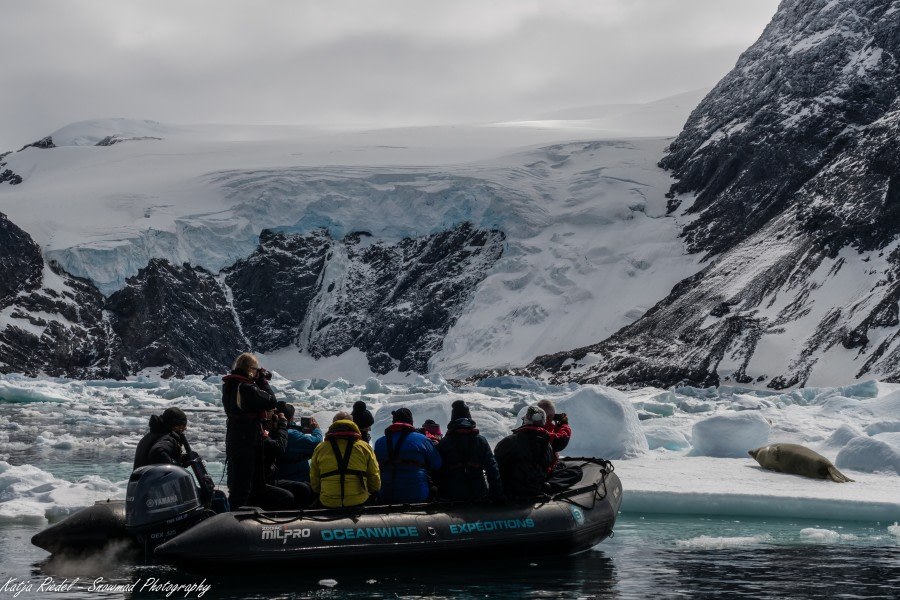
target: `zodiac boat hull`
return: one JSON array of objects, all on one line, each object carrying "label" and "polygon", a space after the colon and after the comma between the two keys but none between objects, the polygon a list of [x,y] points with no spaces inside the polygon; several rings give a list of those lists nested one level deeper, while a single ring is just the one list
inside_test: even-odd
[{"label": "zodiac boat hull", "polygon": [[609,462],[593,459],[566,459],[567,464],[582,466],[582,481],[567,491],[523,504],[504,506],[468,503],[362,507],[355,510],[314,510],[275,512],[243,510],[217,515],[202,522],[158,547],[155,552],[157,559],[200,570],[220,570],[235,566],[262,565],[340,559],[359,561],[391,560],[401,556],[406,560],[427,560],[441,556],[463,557],[511,555],[571,554],[587,550],[611,535],[622,498],[622,487]]}]

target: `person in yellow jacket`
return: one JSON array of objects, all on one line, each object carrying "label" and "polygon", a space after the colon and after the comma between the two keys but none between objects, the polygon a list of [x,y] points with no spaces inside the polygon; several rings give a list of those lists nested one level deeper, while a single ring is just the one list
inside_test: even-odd
[{"label": "person in yellow jacket", "polygon": [[381,481],[379,467],[371,446],[361,439],[360,431],[349,413],[339,411],[325,436],[324,441],[317,446],[310,461],[310,483],[314,491],[319,494],[319,501],[323,506],[331,508],[357,506],[366,502],[370,496],[381,488]]}]

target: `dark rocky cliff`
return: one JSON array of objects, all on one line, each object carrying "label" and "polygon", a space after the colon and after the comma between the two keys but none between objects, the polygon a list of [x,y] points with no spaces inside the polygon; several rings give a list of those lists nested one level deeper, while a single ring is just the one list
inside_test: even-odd
[{"label": "dark rocky cliff", "polygon": [[188,264],[177,266],[156,258],[106,300],[90,282],[72,277],[56,265],[45,266],[40,250],[27,234],[2,216],[0,222],[0,309],[5,327],[0,331],[0,371],[84,378],[124,377],[155,367],[165,376],[223,373],[238,353],[250,349],[264,353],[292,346],[318,357],[338,355],[354,347],[365,353],[374,372],[385,373],[393,369],[424,372],[429,358],[441,348],[443,339],[477,284],[502,253],[504,237],[500,232],[478,230],[467,224],[429,236],[386,243],[360,232],[335,241],[324,230],[301,235],[262,231],[257,251],[217,275]]},{"label": "dark rocky cliff", "polygon": [[703,253],[709,266],[681,283],[638,321],[595,345],[541,357],[517,373],[558,381],[665,386],[683,383],[705,386],[731,382],[781,388],[805,384],[811,375],[840,384],[857,377],[900,381],[898,313],[900,294],[900,23],[896,3],[886,0],[785,0],[759,40],[741,56],[736,66],[698,106],[660,164],[677,178],[670,194],[669,211],[685,223],[683,231],[687,251]]}]

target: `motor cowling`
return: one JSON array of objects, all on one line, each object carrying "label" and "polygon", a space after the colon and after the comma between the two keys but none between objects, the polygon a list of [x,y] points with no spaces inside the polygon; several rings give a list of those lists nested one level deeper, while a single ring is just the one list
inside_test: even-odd
[{"label": "motor cowling", "polygon": [[205,517],[207,512],[200,500],[194,480],[189,471],[174,465],[150,465],[134,470],[128,482],[125,507],[125,526],[127,531],[141,541],[156,545],[180,533]]}]

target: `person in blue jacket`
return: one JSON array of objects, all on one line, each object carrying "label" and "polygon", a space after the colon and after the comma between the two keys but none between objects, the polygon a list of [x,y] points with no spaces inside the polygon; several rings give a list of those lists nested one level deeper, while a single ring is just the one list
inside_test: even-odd
[{"label": "person in blue jacket", "polygon": [[300,426],[294,421],[295,407],[291,404],[285,404],[285,415],[288,421],[287,444],[284,452],[277,460],[277,480],[283,480],[305,482],[310,482],[310,466],[309,461],[317,445],[322,442],[324,438],[323,433],[314,417],[310,417],[307,424],[302,418]]},{"label": "person in blue jacket", "polygon": [[401,408],[392,412],[393,422],[385,431],[385,436],[378,439],[375,443],[374,450],[381,472],[382,487],[379,493],[381,502],[390,504],[423,502],[428,500],[431,494],[429,476],[430,472],[440,469],[442,460],[433,443],[424,435],[415,431],[412,414],[408,408]]}]

